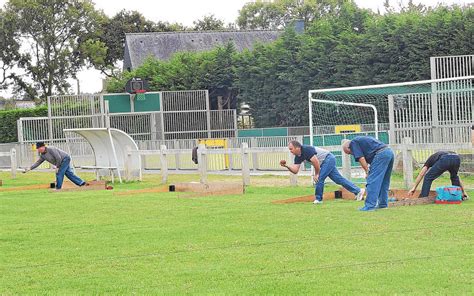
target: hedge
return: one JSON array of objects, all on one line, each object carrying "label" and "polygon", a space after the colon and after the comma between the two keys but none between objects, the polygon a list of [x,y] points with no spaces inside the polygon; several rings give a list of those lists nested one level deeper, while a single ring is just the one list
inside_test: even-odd
[{"label": "hedge", "polygon": [[48,113],[46,105],[41,107],[30,109],[17,109],[4,111],[0,111],[0,143],[7,143],[18,142],[17,129],[17,120],[22,117],[42,117],[47,116]]}]

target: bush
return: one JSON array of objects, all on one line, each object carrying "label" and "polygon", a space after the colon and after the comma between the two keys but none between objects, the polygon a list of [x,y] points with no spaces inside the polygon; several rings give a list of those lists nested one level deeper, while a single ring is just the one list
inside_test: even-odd
[{"label": "bush", "polygon": [[47,116],[48,111],[46,106],[29,109],[17,109],[5,111],[0,111],[0,143],[5,143],[18,142],[17,129],[17,120],[22,117],[40,117]]}]

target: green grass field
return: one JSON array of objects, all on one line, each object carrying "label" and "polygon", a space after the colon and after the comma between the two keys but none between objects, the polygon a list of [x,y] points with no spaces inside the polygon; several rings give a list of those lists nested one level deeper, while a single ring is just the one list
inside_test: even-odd
[{"label": "green grass field", "polygon": [[[435,294],[472,295],[474,291],[474,269],[473,190],[469,191],[472,199],[460,205],[431,205],[394,208],[372,212],[359,212],[360,202],[337,200],[318,205],[307,203],[276,205],[270,201],[311,194],[314,190],[308,186],[293,187],[283,186],[288,178],[252,177],[253,186],[248,187],[244,196],[184,198],[178,193],[154,193],[117,196],[114,192],[157,186],[160,175],[145,175],[145,181],[118,185],[111,191],[94,191],[51,193],[46,190],[11,192],[0,192],[0,294],[247,294],[384,294]],[[53,173],[32,173],[10,180],[8,173],[0,173],[5,188],[53,181]],[[198,180],[198,176],[170,175],[170,182]],[[210,180],[240,180],[235,177],[209,176]],[[462,178],[469,188],[474,188],[474,177]],[[435,184],[448,184],[446,177]],[[396,183],[400,183],[400,176],[394,176]]]}]

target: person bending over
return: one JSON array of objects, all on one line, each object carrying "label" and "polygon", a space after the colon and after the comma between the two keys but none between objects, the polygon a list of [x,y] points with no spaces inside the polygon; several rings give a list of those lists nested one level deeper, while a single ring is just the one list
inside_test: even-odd
[{"label": "person bending over", "polygon": [[65,152],[56,147],[50,146],[46,147],[44,142],[39,142],[35,144],[40,157],[31,167],[24,170],[24,174],[25,173],[36,168],[42,164],[45,160],[56,167],[56,189],[59,190],[62,188],[64,177],[65,176],[75,184],[79,186],[89,185],[79,177],[75,175],[70,164],[71,160],[70,156]]},{"label": "person bending over", "polygon": [[297,141],[291,141],[288,145],[289,151],[295,156],[293,165],[287,165],[285,160],[280,160],[280,165],[286,168],[294,174],[298,174],[301,164],[305,161],[310,162],[314,168],[314,174],[313,178],[315,183],[315,198],[314,203],[317,204],[322,203],[323,199],[324,185],[325,179],[328,177],[337,184],[342,186],[349,191],[355,194],[357,200],[362,200],[365,190],[359,188],[353,183],[342,176],[337,169],[335,156],[330,152],[324,149],[307,145],[303,145]]},{"label": "person bending over", "polygon": [[388,195],[390,184],[390,180],[394,159],[393,151],[385,144],[375,138],[366,136],[358,136],[351,140],[345,140],[342,144],[343,151],[347,154],[351,154],[355,159],[361,165],[365,172],[367,180],[365,206],[359,209],[362,211],[371,211],[377,209],[388,208]]},{"label": "person bending over", "polygon": [[432,182],[440,176],[447,171],[450,173],[451,184],[454,186],[458,186],[462,188],[463,199],[467,199],[468,197],[463,185],[458,175],[459,170],[461,161],[459,155],[454,152],[450,151],[438,151],[430,156],[425,163],[419,174],[416,179],[414,186],[410,189],[409,194],[411,196],[413,195],[422,179],[424,178],[422,187],[421,192],[419,196],[421,198],[428,197],[431,188]]}]

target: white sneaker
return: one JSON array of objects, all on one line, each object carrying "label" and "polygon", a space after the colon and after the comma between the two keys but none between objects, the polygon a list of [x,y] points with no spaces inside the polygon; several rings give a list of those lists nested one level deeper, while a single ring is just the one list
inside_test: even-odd
[{"label": "white sneaker", "polygon": [[358,201],[360,201],[364,199],[365,189],[363,188],[361,188],[359,193],[355,196],[355,199]]},{"label": "white sneaker", "polygon": [[322,200],[320,201],[316,199],[316,200],[313,201],[313,204],[321,204],[324,202]]}]

